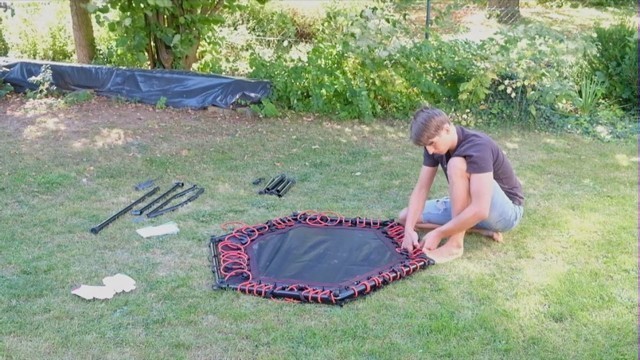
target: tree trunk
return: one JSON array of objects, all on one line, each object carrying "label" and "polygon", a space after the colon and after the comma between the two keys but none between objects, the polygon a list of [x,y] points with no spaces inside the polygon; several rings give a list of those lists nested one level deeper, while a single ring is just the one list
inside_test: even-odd
[{"label": "tree trunk", "polygon": [[488,0],[487,5],[487,11],[496,15],[498,23],[503,24],[513,24],[520,20],[521,16],[519,6],[519,0]]},{"label": "tree trunk", "polygon": [[70,0],[70,8],[76,54],[78,63],[91,63],[95,56],[95,42],[91,18],[86,6],[89,2],[89,0]]},{"label": "tree trunk", "polygon": [[[168,45],[160,38],[149,32],[149,42],[145,50],[150,64],[151,68],[177,69],[190,70],[192,66],[197,60],[197,52],[200,42],[200,36],[195,34],[195,43],[189,48],[184,56],[177,56],[174,52],[170,45]],[[151,27],[166,23],[168,20],[163,17],[161,13],[150,14],[145,15],[146,26]]]},{"label": "tree trunk", "polygon": [[155,53],[156,58],[155,59],[156,65],[161,65],[162,68],[167,69],[173,69],[174,57],[173,53],[170,48],[170,47],[165,44],[163,40],[159,38],[154,36],[154,43],[156,52]]},{"label": "tree trunk", "polygon": [[197,57],[197,52],[200,44],[199,35],[196,40],[196,42],[189,50],[187,54],[183,60],[183,68],[187,70],[191,70],[192,65],[198,60]]}]

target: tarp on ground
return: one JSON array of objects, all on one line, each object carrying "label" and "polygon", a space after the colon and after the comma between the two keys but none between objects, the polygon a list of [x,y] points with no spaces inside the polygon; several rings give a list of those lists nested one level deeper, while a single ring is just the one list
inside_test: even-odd
[{"label": "tarp on ground", "polygon": [[86,90],[93,90],[96,94],[111,97],[120,97],[149,104],[155,104],[164,96],[167,106],[179,108],[205,108],[211,106],[229,108],[240,103],[257,103],[270,94],[270,83],[266,81],[174,70],[152,70],[119,68],[103,66],[33,61],[9,61],[0,59],[0,79],[12,85],[16,91],[37,90],[38,86],[28,79],[40,75],[43,65],[49,65],[54,85],[60,89],[69,91]]}]

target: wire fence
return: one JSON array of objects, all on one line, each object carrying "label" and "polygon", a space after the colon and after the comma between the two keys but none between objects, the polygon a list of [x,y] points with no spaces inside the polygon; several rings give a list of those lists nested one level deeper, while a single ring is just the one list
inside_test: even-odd
[{"label": "wire fence", "polygon": [[488,4],[486,9],[488,17],[494,17],[501,24],[505,24],[509,25],[518,22],[521,18],[520,7],[518,1],[514,2],[504,1],[498,4]]}]

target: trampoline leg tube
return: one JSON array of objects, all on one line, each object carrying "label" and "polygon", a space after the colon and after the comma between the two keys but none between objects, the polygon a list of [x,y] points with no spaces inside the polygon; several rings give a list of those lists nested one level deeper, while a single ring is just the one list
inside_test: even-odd
[{"label": "trampoline leg tube", "polygon": [[139,209],[135,210],[132,210],[132,215],[140,215],[167,196],[169,194],[176,190],[177,188],[185,186],[183,182],[176,182],[173,187],[168,190],[164,193],[160,195],[152,201],[143,207]]},{"label": "trampoline leg tube", "polygon": [[103,229],[118,218],[128,212],[134,207],[145,200],[148,197],[156,193],[160,189],[157,186],[151,190],[143,195],[138,199],[133,202],[109,218],[98,225],[95,226],[90,229],[90,233],[97,234]]},{"label": "trampoline leg tube", "polygon": [[258,194],[271,194],[282,184],[286,182],[286,175],[284,174],[280,174],[270,180],[265,187],[265,188],[259,191]]},{"label": "trampoline leg tube", "polygon": [[295,183],[295,180],[291,179],[289,179],[282,188],[278,188],[278,191],[276,192],[278,197],[280,197],[284,196]]},{"label": "trampoline leg tube", "polygon": [[[198,197],[204,192],[204,188],[198,188],[195,184],[193,187],[175,195],[160,206],[159,206],[147,214],[147,218],[153,218],[175,210],[180,207],[194,200]],[[182,202],[170,207],[165,208],[167,203],[192,191],[196,192],[188,198]]]}]

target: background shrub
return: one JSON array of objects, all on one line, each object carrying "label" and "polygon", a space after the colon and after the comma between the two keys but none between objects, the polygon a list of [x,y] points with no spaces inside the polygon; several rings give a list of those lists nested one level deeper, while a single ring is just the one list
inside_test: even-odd
[{"label": "background shrub", "polygon": [[263,6],[251,1],[243,11],[235,13],[226,18],[225,23],[216,27],[204,37],[199,50],[199,60],[194,66],[195,70],[205,72],[245,76],[249,74],[252,70],[249,60],[251,55],[255,53],[265,58],[271,58],[275,52],[288,52],[297,44],[310,42],[315,38],[320,26],[320,19],[309,17],[296,11],[276,10],[268,10]]},{"label": "background shrub", "polygon": [[[136,68],[148,68],[148,59],[144,54],[136,53],[127,50],[126,42],[131,40],[127,37],[121,36],[117,30],[110,32],[103,28],[97,27],[95,33],[96,51],[96,55],[94,59],[94,64]],[[141,36],[139,41],[144,41]]]},{"label": "background shrub", "polygon": [[583,52],[586,45],[581,41],[567,42],[565,36],[552,29],[536,24],[525,24],[503,29],[494,36],[481,42],[479,52],[485,56],[477,59],[482,62],[485,70],[480,76],[492,76],[491,81],[486,90],[487,96],[483,101],[470,104],[478,107],[476,111],[482,120],[492,125],[509,123],[514,124],[521,124],[533,127],[555,127],[566,114],[563,104],[571,101],[575,94],[574,83],[576,64],[580,62],[580,57],[575,55]]},{"label": "background shrub", "polygon": [[571,6],[576,7],[580,6],[584,7],[607,8],[618,8],[622,7],[633,8],[637,6],[637,2],[634,0],[536,0],[539,4],[555,6],[559,7],[568,5]]},{"label": "background shrub", "polygon": [[596,52],[588,54],[586,60],[591,71],[596,76],[603,82],[604,90],[604,97],[625,107],[637,108],[638,104],[638,36],[637,29],[623,21],[608,28],[596,27],[595,32],[596,36],[595,41]]},{"label": "background shrub", "polygon": [[35,2],[24,3],[14,2],[14,11],[13,16],[8,16],[3,19],[3,32],[9,47],[8,55],[12,57],[54,61],[71,61],[75,54],[68,3],[52,3],[45,5]]},{"label": "background shrub", "polygon": [[2,25],[2,20],[0,17],[0,56],[7,56],[9,52],[9,46],[4,36]]},{"label": "background shrub", "polygon": [[13,87],[10,84],[6,83],[4,83],[1,79],[0,82],[0,99],[1,99],[7,95],[9,93],[13,91]]},{"label": "background shrub", "polygon": [[475,65],[474,58],[478,55],[471,43],[456,41],[447,42],[434,38],[432,42],[425,42],[415,37],[402,14],[395,13],[391,5],[382,5],[357,12],[332,10],[328,12],[315,36],[315,40],[312,44],[299,43],[289,47],[288,52],[279,52],[268,58],[253,52],[250,63],[253,70],[249,76],[270,79],[274,84],[274,100],[284,106],[295,110],[336,115],[341,118],[369,121],[377,117],[396,116],[405,117],[421,103],[443,104],[459,97],[459,85],[473,78],[481,70]]},{"label": "background shrub", "polygon": [[[427,41],[424,36],[424,19],[416,19],[415,10],[424,6],[424,2],[411,0],[394,1],[378,0],[359,7],[344,7],[345,2],[336,3],[320,12],[310,15],[277,7],[264,7],[249,1],[242,11],[228,15],[224,22],[203,37],[194,71],[266,79],[273,83],[273,95],[261,105],[272,115],[284,109],[324,114],[340,119],[356,119],[368,123],[380,118],[406,118],[420,105],[425,103],[445,109],[462,124],[498,126],[513,125],[612,136],[633,135],[637,102],[638,37],[634,26],[622,21],[611,27],[580,25],[584,31],[573,31],[533,16],[513,26],[499,27],[499,31],[485,40],[472,41],[446,39],[443,16],[456,19],[487,4],[481,1],[456,0],[439,7]],[[43,60],[66,61],[73,57],[68,7],[61,3],[52,3],[43,8],[38,2],[19,5],[13,18],[4,15],[7,26],[3,28],[9,47],[9,55]],[[108,28],[102,20],[118,14],[96,13],[97,64],[130,67],[148,67],[148,60],[144,54],[128,51],[131,45],[144,46],[145,37],[125,36],[115,27]],[[622,8],[614,13],[628,17],[632,13]],[[622,0],[601,1],[611,5],[627,3]],[[546,4],[561,5],[562,1],[541,1]],[[612,15],[613,10],[601,10],[602,14]]]}]

